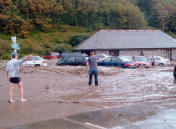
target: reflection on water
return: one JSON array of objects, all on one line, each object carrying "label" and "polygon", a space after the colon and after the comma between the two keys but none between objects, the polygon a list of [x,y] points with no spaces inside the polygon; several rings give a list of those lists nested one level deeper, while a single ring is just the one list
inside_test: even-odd
[{"label": "reflection on water", "polygon": [[24,103],[20,103],[22,102],[14,104],[9,104],[9,112],[10,114],[14,114],[14,112],[18,112],[17,111],[21,113],[24,113],[25,109],[24,107]]},{"label": "reflection on water", "polygon": [[157,114],[157,115],[145,120],[146,121],[143,121],[136,123],[137,127],[140,127],[140,129],[176,129],[176,109],[171,109],[169,110],[165,110]]},{"label": "reflection on water", "polygon": [[175,85],[176,83],[176,79],[175,77],[173,82],[174,82]]}]

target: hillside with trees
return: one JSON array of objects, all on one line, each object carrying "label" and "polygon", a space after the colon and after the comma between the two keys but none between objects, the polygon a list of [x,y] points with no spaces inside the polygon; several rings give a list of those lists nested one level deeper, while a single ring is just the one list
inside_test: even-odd
[{"label": "hillside with trees", "polygon": [[160,29],[174,37],[176,37],[176,0],[0,0],[0,59],[9,59],[10,53],[12,50],[10,47],[11,41],[10,37],[14,35],[17,36],[17,41],[20,45],[21,49],[19,51],[20,55],[23,55],[31,53],[42,55],[49,51],[56,51],[60,52],[67,51],[71,51],[73,47],[81,42],[100,29]]}]

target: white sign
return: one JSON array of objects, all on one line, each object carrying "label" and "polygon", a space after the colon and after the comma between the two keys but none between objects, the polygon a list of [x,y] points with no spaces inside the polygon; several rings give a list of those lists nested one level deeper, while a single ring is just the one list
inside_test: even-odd
[{"label": "white sign", "polygon": [[12,40],[15,45],[16,43],[16,36],[11,37]]},{"label": "white sign", "polygon": [[17,44],[16,41],[16,36],[15,36],[11,37],[11,38],[13,42],[11,45],[11,49],[12,47],[15,51],[20,49],[19,46],[18,42]]}]

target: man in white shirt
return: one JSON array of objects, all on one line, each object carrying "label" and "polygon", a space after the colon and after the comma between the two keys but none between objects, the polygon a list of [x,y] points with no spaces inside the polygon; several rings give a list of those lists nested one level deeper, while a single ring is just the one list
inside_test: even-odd
[{"label": "man in white shirt", "polygon": [[14,84],[17,84],[20,90],[20,101],[22,102],[26,101],[23,97],[23,86],[21,80],[21,78],[19,70],[19,66],[25,61],[31,57],[33,55],[30,55],[22,59],[18,60],[18,54],[15,52],[13,52],[12,55],[12,60],[10,60],[7,64],[6,70],[7,74],[8,81],[10,81],[10,93],[9,91],[10,98],[9,102],[12,103],[14,103],[13,98],[13,92]]}]

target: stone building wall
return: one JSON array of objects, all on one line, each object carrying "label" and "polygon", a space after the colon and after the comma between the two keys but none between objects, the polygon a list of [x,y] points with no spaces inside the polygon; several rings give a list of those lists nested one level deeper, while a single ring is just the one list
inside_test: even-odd
[{"label": "stone building wall", "polygon": [[172,60],[176,60],[176,49],[172,49]]},{"label": "stone building wall", "polygon": [[139,56],[143,54],[143,55],[147,57],[148,56],[152,56],[152,55],[156,56],[160,56],[164,58],[175,60],[176,60],[176,49],[171,49],[173,50],[169,49],[150,49],[146,50],[147,49],[143,50],[142,49],[142,53],[141,50],[135,50],[131,51],[131,50],[126,51],[128,50],[124,51],[120,51],[120,55],[135,56]]},{"label": "stone building wall", "polygon": [[[176,60],[176,49],[171,49],[173,50],[167,49],[146,49],[140,50],[142,49],[139,49],[135,50],[119,50],[119,51],[117,50],[119,55],[129,56],[133,57],[134,56],[139,56],[143,55],[147,57],[149,56],[156,55],[154,56],[159,56],[169,59],[171,58],[172,60]],[[102,54],[101,53],[109,55],[110,55],[115,51],[105,50],[98,50],[94,53],[98,54]]]},{"label": "stone building wall", "polygon": [[95,54],[105,54],[110,55],[110,54],[109,50],[97,50],[96,49]]},{"label": "stone building wall", "polygon": [[141,54],[141,50],[121,50],[119,53],[119,55],[129,56],[133,57],[131,56],[140,56]]}]

